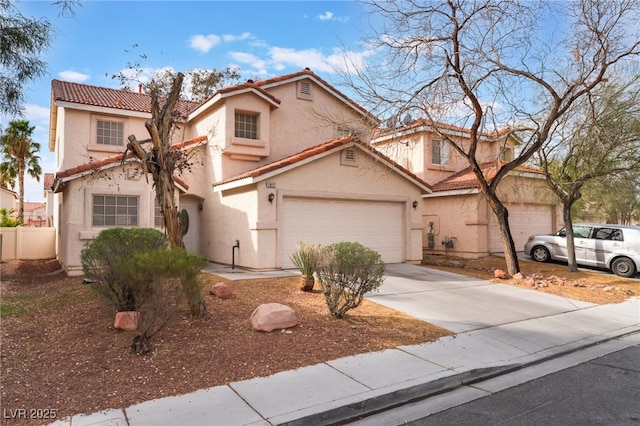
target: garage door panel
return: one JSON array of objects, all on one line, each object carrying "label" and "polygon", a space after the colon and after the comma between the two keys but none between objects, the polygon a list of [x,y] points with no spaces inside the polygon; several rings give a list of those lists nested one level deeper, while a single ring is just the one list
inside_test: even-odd
[{"label": "garage door panel", "polygon": [[285,199],[282,229],[282,247],[283,257],[282,262],[283,268],[293,268],[289,256],[296,250],[298,243],[302,240],[315,244],[327,245],[342,241],[356,241],[379,252],[386,263],[397,263],[403,261],[404,235],[402,221],[403,204],[397,203],[362,201],[327,200],[309,199]]},{"label": "garage door panel", "polygon": [[[508,207],[509,215],[509,224],[515,245],[517,251],[522,251],[525,243],[530,235],[541,234],[546,234],[554,232],[552,228],[553,224],[551,207],[547,205],[524,204],[522,205],[513,205]],[[492,213],[490,231],[490,252],[504,252],[497,218]]]}]

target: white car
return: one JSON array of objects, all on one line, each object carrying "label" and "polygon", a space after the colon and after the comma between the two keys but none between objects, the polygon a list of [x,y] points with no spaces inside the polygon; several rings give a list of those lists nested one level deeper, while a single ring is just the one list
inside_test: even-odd
[{"label": "white car", "polygon": [[[576,260],[576,264],[610,269],[615,274],[624,277],[630,277],[640,271],[640,226],[634,226],[607,224],[594,224],[578,223],[573,225]],[[563,228],[554,235],[540,235],[530,236],[524,247],[524,252],[538,262],[547,262],[551,260],[567,261],[566,230]]]}]

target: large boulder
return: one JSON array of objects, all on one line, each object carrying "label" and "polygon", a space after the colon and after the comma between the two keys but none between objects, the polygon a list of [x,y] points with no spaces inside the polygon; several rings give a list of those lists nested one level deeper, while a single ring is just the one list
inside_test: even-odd
[{"label": "large boulder", "polygon": [[267,303],[258,306],[253,312],[250,319],[253,330],[269,332],[278,329],[285,329],[298,325],[298,320],[297,315],[293,309],[288,306],[278,303]]},{"label": "large boulder", "polygon": [[209,293],[223,299],[231,299],[235,297],[232,291],[228,285],[222,282],[218,282],[209,288]]}]

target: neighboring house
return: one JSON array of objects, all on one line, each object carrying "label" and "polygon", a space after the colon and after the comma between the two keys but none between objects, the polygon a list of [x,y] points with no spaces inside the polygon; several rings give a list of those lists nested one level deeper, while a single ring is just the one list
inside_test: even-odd
[{"label": "neighboring house", "polygon": [[16,192],[4,187],[0,186],[0,209],[5,209],[8,211],[15,208],[18,200],[18,196]]},{"label": "neighboring house", "polygon": [[[353,135],[364,134],[364,130],[377,125],[377,120],[365,110],[311,71],[306,69],[296,73],[257,82],[253,81],[219,90],[202,104],[180,101],[178,108],[185,118],[174,134],[174,146],[183,149],[198,149],[199,155],[191,169],[176,175],[178,207],[189,215],[189,225],[184,241],[186,248],[214,262],[261,270],[292,267],[289,257],[301,240],[323,244],[341,241],[357,241],[380,252],[385,262],[421,262],[423,223],[419,200],[432,191],[425,181]],[[57,170],[53,187],[54,226],[58,227],[58,259],[69,274],[81,274],[80,253],[84,246],[102,230],[110,226],[162,227],[152,187],[131,158],[122,158],[127,136],[133,134],[140,140],[149,138],[144,123],[149,117],[150,96],[144,94],[54,80],[52,84],[52,98],[49,149],[56,152]]]},{"label": "neighboring house", "polygon": [[[468,161],[454,150],[434,129],[432,123],[423,118],[406,123],[403,127],[384,131],[372,142],[375,147],[413,172],[432,187],[432,192],[424,194],[422,208],[424,231],[425,252],[433,254],[448,253],[464,257],[480,257],[496,252],[504,252],[497,219],[481,192],[479,183],[470,168]],[[509,211],[509,223],[516,250],[521,251],[529,235],[555,232],[562,224],[562,211],[556,196],[549,189],[542,174],[533,168],[522,166],[512,172],[499,183],[498,195]],[[520,142],[506,131],[483,134],[476,155],[483,168],[485,176],[490,180],[501,163],[512,160]],[[439,130],[458,143],[464,144],[469,139],[469,130],[438,123]]]},{"label": "neighboring house", "polygon": [[46,204],[39,202],[32,202],[24,201],[24,226],[35,227],[42,227],[47,226],[46,211]]}]

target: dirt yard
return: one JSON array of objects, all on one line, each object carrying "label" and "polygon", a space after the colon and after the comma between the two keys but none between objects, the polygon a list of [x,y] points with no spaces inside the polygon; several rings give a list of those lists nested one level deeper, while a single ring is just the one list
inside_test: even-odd
[{"label": "dirt yard", "polygon": [[[46,424],[72,414],[89,413],[108,408],[124,407],[155,398],[188,393],[196,390],[306,366],[346,356],[436,340],[449,332],[366,300],[344,320],[331,319],[321,292],[306,293],[299,290],[299,277],[228,282],[236,297],[225,301],[205,293],[209,316],[192,319],[185,310],[151,341],[154,351],[148,356],[137,356],[128,351],[135,333],[113,329],[114,312],[79,278],[67,278],[55,261],[2,263],[1,283],[2,332],[0,396],[4,413],[1,423],[9,425]],[[249,319],[252,312],[260,303],[276,302],[288,305],[296,311],[300,324],[288,334],[277,331],[269,333],[252,331]],[[49,415],[48,419],[10,419],[21,415],[24,408],[27,417],[33,412],[35,416]],[[203,275],[205,287],[223,280],[218,277]]]},{"label": "dirt yard", "polygon": [[[208,316],[192,319],[185,309],[171,324],[152,340],[155,350],[148,356],[130,354],[129,348],[135,333],[113,329],[114,312],[79,278],[66,277],[56,261],[2,262],[1,276],[2,342],[0,357],[2,368],[0,391],[3,413],[2,424],[13,425],[48,424],[56,418],[135,404],[146,400],[191,392],[196,390],[297,368],[351,355],[436,340],[450,332],[368,301],[351,312],[347,320],[335,320],[330,317],[322,295],[317,289],[312,293],[300,292],[298,278],[266,279],[228,282],[236,297],[227,301],[207,294],[206,287],[224,279],[203,274]],[[627,280],[611,275],[594,272],[566,273],[566,266],[522,261],[523,279],[493,280],[495,268],[504,268],[504,258],[490,257],[474,261],[437,257],[427,258],[428,266],[522,287],[595,303],[616,303],[640,293],[640,280]],[[288,304],[298,313],[300,324],[289,334],[276,331],[269,333],[252,331],[248,320],[256,306],[267,301]],[[48,419],[13,419],[20,412]]]}]

